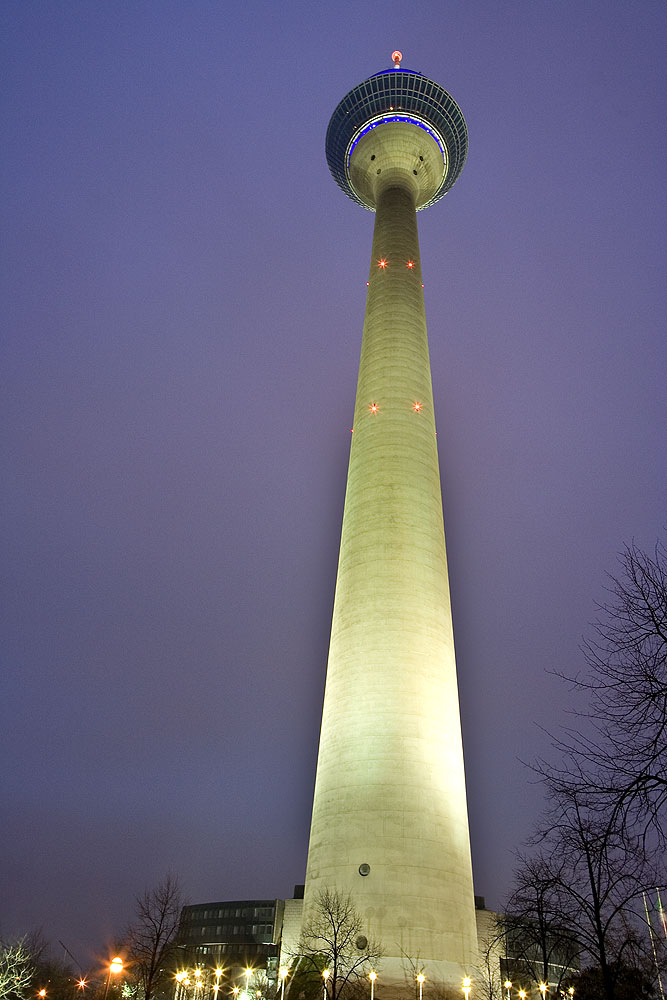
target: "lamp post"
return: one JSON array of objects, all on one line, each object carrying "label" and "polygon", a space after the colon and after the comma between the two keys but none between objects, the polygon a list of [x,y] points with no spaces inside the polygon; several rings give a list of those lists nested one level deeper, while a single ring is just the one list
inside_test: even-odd
[{"label": "lamp post", "polygon": [[520,1000],[526,1000],[526,995],[527,997],[526,991],[522,989],[521,988],[518,992],[518,997],[519,995]]},{"label": "lamp post", "polygon": [[505,980],[503,985],[504,985],[506,992],[506,1000],[510,1000],[511,996],[510,991],[512,986],[512,982],[509,979]]},{"label": "lamp post", "polygon": [[374,1000],[374,985],[377,978],[377,974],[373,969],[369,974],[369,978],[371,986],[370,987],[370,1000]]},{"label": "lamp post", "polygon": [[324,981],[323,994],[323,1000],[327,1000],[327,982],[330,976],[330,970],[325,968],[322,972],[322,976]]},{"label": "lamp post", "polygon": [[284,1000],[285,985],[285,981],[288,974],[288,970],[286,966],[281,966],[279,972],[279,976],[281,983],[280,1000]]},{"label": "lamp post", "polygon": [[421,972],[417,975],[416,980],[419,985],[419,1000],[422,1000],[423,994],[423,986],[426,977]]},{"label": "lamp post", "polygon": [[546,996],[547,988],[547,984],[543,982],[539,982],[538,988],[541,994],[542,1000],[545,1000]]},{"label": "lamp post", "polygon": [[472,982],[470,978],[466,976],[462,981],[462,991],[465,997],[465,1000],[469,1000],[470,991],[471,991]]},{"label": "lamp post", "polygon": [[105,987],[104,996],[103,1000],[107,1000],[108,991],[112,974],[116,975],[123,971],[123,961],[120,956],[116,956],[112,960],[109,966],[109,969]]}]

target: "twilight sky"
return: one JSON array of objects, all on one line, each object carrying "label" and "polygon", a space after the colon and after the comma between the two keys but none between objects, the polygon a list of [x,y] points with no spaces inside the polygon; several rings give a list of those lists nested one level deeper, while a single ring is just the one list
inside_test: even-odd
[{"label": "twilight sky", "polygon": [[6,0],[0,7],[2,118],[2,617],[0,935],[41,927],[53,942],[60,938],[85,966],[106,950],[132,914],[133,897],[169,870],[179,875],[190,901],[286,896],[303,875],[373,217],[344,197],[327,172],[323,142],[330,114],[349,88],[390,64],[390,51],[449,90],[464,110],[470,133],[469,161],[451,194],[419,217],[458,658],[476,892],[498,907],[510,883],[512,856],[543,806],[542,794],[520,762],[547,752],[547,730],[567,725],[573,695],[549,671],[579,668],[579,644],[624,542],[652,546],[667,524],[666,425],[666,7],[663,0],[447,0],[272,3],[234,0]]}]

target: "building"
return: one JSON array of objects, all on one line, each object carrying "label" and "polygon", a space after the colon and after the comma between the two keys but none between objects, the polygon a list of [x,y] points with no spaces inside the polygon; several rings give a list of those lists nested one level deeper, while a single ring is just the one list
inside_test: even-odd
[{"label": "building", "polygon": [[246,985],[245,969],[256,970],[262,979],[276,980],[278,950],[282,932],[284,901],[277,899],[253,900],[213,902],[185,906],[182,910],[177,938],[179,953],[179,966],[184,970],[201,970],[205,978],[214,981],[216,968],[223,970],[224,980],[232,984]]},{"label": "building", "polygon": [[[186,906],[182,910],[177,942],[179,957],[173,995],[174,1000],[204,1000],[224,989],[224,995],[240,996],[240,1000],[263,1000],[280,992],[279,961],[284,964],[288,997],[296,965],[291,958],[297,954],[301,926],[304,885],[295,885],[292,899],[279,899],[212,902]],[[527,918],[511,918],[486,909],[484,897],[474,896],[479,960],[473,975],[474,994],[494,1000],[513,1000],[522,988],[531,1000],[542,1000],[540,984],[544,982],[550,996],[567,995],[563,987],[579,970],[579,944],[570,930],[565,928],[543,932]],[[379,991],[385,984],[385,972],[381,966]],[[545,976],[545,951],[548,957]]]},{"label": "building", "polygon": [[457,987],[475,969],[477,945],[463,759],[435,421],[416,213],[442,199],[460,175],[467,152],[467,129],[461,109],[441,86],[419,73],[400,68],[401,53],[393,53],[393,67],[372,76],[347,93],[334,112],[327,131],[326,152],[332,175],[345,194],[375,215],[364,326],[330,644],[305,885],[304,921],[324,888],[350,894],[371,938],[383,950],[381,977],[384,985],[413,981],[417,967],[430,981]]}]

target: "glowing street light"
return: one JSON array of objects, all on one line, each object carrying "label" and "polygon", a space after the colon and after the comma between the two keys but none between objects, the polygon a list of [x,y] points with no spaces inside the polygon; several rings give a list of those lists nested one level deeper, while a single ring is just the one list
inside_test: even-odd
[{"label": "glowing street light", "polygon": [[417,975],[416,980],[419,985],[419,1000],[422,1000],[423,992],[423,986],[426,977],[421,972]]},{"label": "glowing street light", "polygon": [[504,985],[506,992],[506,1000],[510,1000],[511,995],[510,992],[512,986],[512,982],[509,979],[505,980],[503,985]]},{"label": "glowing street light", "polygon": [[520,1000],[526,1000],[526,995],[527,997],[526,991],[522,989],[521,988],[518,992],[518,997],[519,995]]},{"label": "glowing street light", "polygon": [[462,981],[462,991],[465,997],[465,1000],[469,1000],[470,990],[471,992],[472,980],[468,977],[464,977]]},{"label": "glowing street light", "polygon": [[327,1000],[327,982],[330,976],[330,970],[325,968],[322,972],[322,976],[324,981],[323,996],[323,1000]]},{"label": "glowing street light", "polygon": [[45,998],[47,994],[47,992],[45,988],[43,988],[38,991],[37,996],[41,998]]},{"label": "glowing street light", "polygon": [[547,984],[543,982],[539,983],[538,988],[541,994],[542,1000],[545,1000],[545,998],[547,990]]},{"label": "glowing street light", "polygon": [[370,1000],[374,1000],[374,984],[377,978],[377,974],[373,969],[369,974],[368,978],[369,978],[371,986],[370,991]]},{"label": "glowing street light", "polygon": [[110,961],[109,970],[106,982],[104,996],[103,1000],[107,1000],[108,991],[110,983],[111,976],[120,974],[123,969],[123,961],[120,956],[116,956]]},{"label": "glowing street light", "polygon": [[279,972],[279,976],[281,983],[280,1000],[284,1000],[285,982],[287,976],[289,971],[287,967],[281,965]]}]

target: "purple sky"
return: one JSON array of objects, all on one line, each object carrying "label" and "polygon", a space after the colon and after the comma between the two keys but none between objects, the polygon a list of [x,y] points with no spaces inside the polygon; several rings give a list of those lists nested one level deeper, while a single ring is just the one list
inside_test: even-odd
[{"label": "purple sky", "polygon": [[549,671],[578,669],[580,640],[624,542],[651,546],[667,524],[665,280],[667,130],[665,124],[667,8],[662,1],[549,0],[306,3],[85,0],[7,0],[2,5],[2,213],[3,679],[0,738],[3,783],[0,934],[40,927],[87,964],[130,919],[135,894],[170,870],[178,874],[191,901],[288,895],[303,875],[373,217],[344,197],[328,174],[323,147],[328,118],[345,92],[404,51],[404,67],[422,71],[451,91],[469,121],[470,153],[462,176],[444,202],[419,215],[457,644],[476,890],[497,907],[508,887],[515,849],[541,809],[541,793],[519,761],[547,751],[543,727],[562,728],[572,695]]}]

